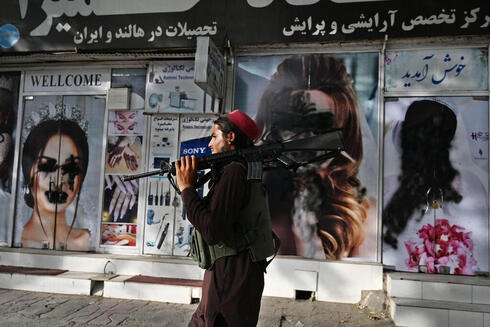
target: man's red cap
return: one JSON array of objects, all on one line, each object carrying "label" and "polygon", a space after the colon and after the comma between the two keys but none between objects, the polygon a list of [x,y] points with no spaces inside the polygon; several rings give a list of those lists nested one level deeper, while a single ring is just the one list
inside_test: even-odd
[{"label": "man's red cap", "polygon": [[252,140],[254,140],[258,137],[260,133],[260,129],[256,123],[248,116],[240,110],[235,110],[228,114],[227,118],[234,124],[246,135]]}]

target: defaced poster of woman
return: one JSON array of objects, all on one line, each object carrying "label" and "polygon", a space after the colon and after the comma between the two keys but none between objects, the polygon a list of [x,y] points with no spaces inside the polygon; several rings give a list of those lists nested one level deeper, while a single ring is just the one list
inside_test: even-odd
[{"label": "defaced poster of woman", "polygon": [[435,273],[472,275],[488,271],[488,101],[469,97],[439,97],[435,98],[399,98],[385,103],[385,146],[383,204],[383,264],[393,266],[396,270]]},{"label": "defaced poster of woman", "polygon": [[[306,55],[249,57],[238,58],[238,74],[235,91],[235,108],[243,110],[255,119],[261,129],[259,144],[291,140],[325,133],[336,128],[340,128],[349,158],[341,156],[312,163],[295,170],[278,169],[265,172],[264,177],[268,190],[273,229],[281,240],[280,254],[300,256],[321,259],[340,259],[353,258],[357,260],[376,261],[377,224],[376,217],[377,177],[377,82],[378,54],[346,54],[340,55],[312,54]],[[291,158],[300,162],[312,157],[312,153],[297,153]]]},{"label": "defaced poster of woman", "polygon": [[42,96],[26,101],[22,133],[22,142],[21,173],[18,198],[25,201],[18,201],[18,209],[16,214],[14,243],[24,247],[79,251],[87,251],[94,248],[98,217],[97,205],[99,196],[100,182],[98,178],[85,178],[89,176],[100,176],[100,168],[102,145],[103,122],[98,118],[104,110],[105,104],[104,100],[88,96]]}]

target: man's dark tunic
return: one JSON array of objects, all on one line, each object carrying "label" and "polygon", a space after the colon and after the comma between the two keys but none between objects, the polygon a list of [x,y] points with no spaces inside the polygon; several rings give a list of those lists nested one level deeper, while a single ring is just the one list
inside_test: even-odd
[{"label": "man's dark tunic", "polygon": [[[218,315],[222,315],[228,326],[238,327],[243,326],[256,326],[260,309],[260,302],[264,284],[265,260],[257,263],[252,262],[247,251],[243,251],[237,255],[222,257],[216,261],[212,270],[205,270],[202,294],[202,301],[193,316],[189,326],[214,326],[214,321]],[[201,200],[194,188],[187,188],[182,193],[182,197],[189,220],[200,232],[207,244],[213,245],[226,238],[232,233],[235,220],[241,210],[247,206],[250,195],[245,168],[236,162],[226,166],[218,181],[211,189],[206,197]]]}]

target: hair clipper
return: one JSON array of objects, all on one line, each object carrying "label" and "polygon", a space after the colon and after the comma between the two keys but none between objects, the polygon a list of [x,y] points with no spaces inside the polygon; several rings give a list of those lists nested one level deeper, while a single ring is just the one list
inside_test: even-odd
[{"label": "hair clipper", "polygon": [[160,249],[166,237],[168,231],[169,225],[169,223],[168,222],[165,226],[165,227],[160,237],[157,247],[157,249]]}]

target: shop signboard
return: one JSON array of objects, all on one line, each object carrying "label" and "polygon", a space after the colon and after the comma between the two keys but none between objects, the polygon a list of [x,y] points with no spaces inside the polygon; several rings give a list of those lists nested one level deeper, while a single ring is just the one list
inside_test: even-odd
[{"label": "shop signboard", "polygon": [[488,49],[448,49],[444,50],[386,51],[385,61],[386,91],[400,92],[454,90],[464,90],[483,91],[488,89]]},{"label": "shop signboard", "polygon": [[33,70],[27,71],[24,81],[24,93],[45,92],[55,92],[59,93],[72,92],[82,93],[80,92],[91,93],[99,92],[103,95],[110,86],[110,69],[90,69],[74,68],[76,69],[50,70]]},{"label": "shop signboard", "polygon": [[230,6],[226,0],[198,0],[164,1],[146,0],[139,2],[125,0],[85,1],[81,0],[69,1],[46,0],[40,1],[14,0],[3,3],[0,27],[0,52],[65,51],[124,49],[194,48],[198,36],[211,37],[220,48],[224,45],[224,40],[229,39],[233,44],[242,46],[275,43],[316,42],[368,40],[383,40],[387,34],[391,38],[466,35],[488,35],[490,28],[490,5],[488,1],[470,0],[462,2],[455,0],[446,1],[428,0],[414,6],[408,2],[390,1],[268,0],[237,0]]}]

